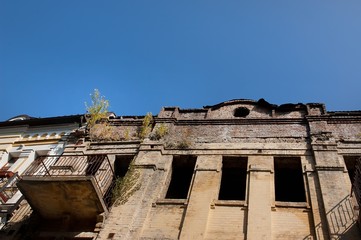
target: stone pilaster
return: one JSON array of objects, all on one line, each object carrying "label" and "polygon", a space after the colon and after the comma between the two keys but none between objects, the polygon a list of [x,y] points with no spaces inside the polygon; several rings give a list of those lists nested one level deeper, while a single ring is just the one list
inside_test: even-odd
[{"label": "stone pilaster", "polygon": [[217,198],[221,175],[220,171],[222,159],[222,156],[210,156],[204,155],[197,158],[196,171],[191,188],[191,193],[189,197],[188,205],[186,211],[185,218],[179,239],[200,239],[204,238],[206,232],[207,222],[210,210],[210,206],[213,200]]},{"label": "stone pilaster", "polygon": [[273,157],[269,156],[251,156],[248,158],[249,164],[249,180],[248,203],[247,240],[266,240],[271,239],[272,233],[271,226],[271,203],[273,187],[272,183],[273,173],[272,175],[273,163]]}]

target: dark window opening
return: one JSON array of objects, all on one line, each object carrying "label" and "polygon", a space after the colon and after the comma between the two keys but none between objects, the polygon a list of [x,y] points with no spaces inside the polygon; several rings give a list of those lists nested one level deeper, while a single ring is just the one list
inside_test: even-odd
[{"label": "dark window opening", "polygon": [[274,160],[275,189],[275,195],[276,201],[295,202],[305,202],[306,200],[302,169],[301,160],[299,157],[275,157]]},{"label": "dark window opening", "polygon": [[186,199],[187,197],[194,170],[196,161],[196,156],[174,156],[172,163],[172,174],[171,179],[167,193],[165,198],[172,199]]},{"label": "dark window opening", "polygon": [[10,154],[10,160],[9,158],[8,162],[0,169],[4,171],[10,170],[8,169],[11,168],[15,163],[17,161],[21,158],[19,157],[11,156]]},{"label": "dark window opening", "polygon": [[236,108],[234,111],[234,116],[237,117],[247,117],[245,116],[249,115],[250,111],[248,108],[244,107],[238,107],[240,108]]},{"label": "dark window opening", "polygon": [[116,158],[114,164],[114,173],[116,177],[124,177],[126,174],[130,165],[130,164],[134,157],[133,155],[126,155],[122,156],[116,156]]},{"label": "dark window opening", "polygon": [[246,187],[247,173],[247,158],[243,157],[224,157],[222,163],[222,173],[220,190],[218,200],[245,200]]},{"label": "dark window opening", "polygon": [[351,183],[355,182],[354,181],[354,177],[356,168],[356,163],[358,158],[359,160],[360,156],[344,156],[344,160],[348,173]]}]

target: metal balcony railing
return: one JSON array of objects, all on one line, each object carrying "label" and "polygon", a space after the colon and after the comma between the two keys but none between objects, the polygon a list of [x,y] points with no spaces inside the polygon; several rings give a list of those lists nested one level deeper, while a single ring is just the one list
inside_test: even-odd
[{"label": "metal balcony railing", "polygon": [[37,158],[30,166],[25,172],[22,176],[41,177],[51,177],[56,178],[63,177],[74,177],[89,176],[94,178],[95,182],[105,201],[108,202],[109,195],[112,193],[108,190],[113,184],[114,177],[114,173],[111,165],[107,155],[53,155],[51,156],[42,156]]},{"label": "metal balcony railing", "polygon": [[[24,197],[23,196],[17,187],[16,184],[18,182],[19,178],[18,174],[12,172],[6,171],[7,178],[2,178],[0,181],[0,217],[5,217],[5,218],[10,214],[17,208]],[[2,226],[0,222],[0,230]]]},{"label": "metal balcony railing", "polygon": [[12,173],[10,178],[4,179],[4,180],[0,182],[0,203],[2,204],[6,204],[9,200],[13,198],[14,196],[18,191],[16,184],[19,178],[19,177],[17,173]]}]

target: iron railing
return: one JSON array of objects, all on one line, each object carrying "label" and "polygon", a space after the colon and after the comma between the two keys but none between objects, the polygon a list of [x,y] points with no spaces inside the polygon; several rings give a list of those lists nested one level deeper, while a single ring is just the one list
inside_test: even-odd
[{"label": "iron railing", "polygon": [[22,176],[41,177],[71,177],[88,176],[93,177],[95,181],[97,186],[101,193],[105,201],[109,194],[110,194],[108,190],[113,184],[114,177],[114,173],[111,165],[107,155],[54,155],[50,156],[42,156],[37,158],[30,166],[25,172]]},{"label": "iron railing", "polygon": [[5,179],[1,182],[0,183],[0,203],[2,204],[6,204],[9,200],[13,198],[13,197],[18,191],[16,184],[19,178],[18,174],[17,173],[13,173],[13,175],[9,178]]}]

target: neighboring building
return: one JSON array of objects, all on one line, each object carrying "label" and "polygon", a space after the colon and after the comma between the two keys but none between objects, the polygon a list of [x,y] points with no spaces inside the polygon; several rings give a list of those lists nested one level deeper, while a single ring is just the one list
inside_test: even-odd
[{"label": "neighboring building", "polygon": [[21,115],[0,123],[0,217],[1,221],[0,225],[0,229],[5,225],[16,209],[18,209],[24,196],[17,189],[16,184],[19,178],[34,160],[42,156],[53,155],[58,155],[62,154],[66,141],[71,132],[75,131],[80,127],[82,119],[81,115],[59,117],[43,118],[35,118],[25,115]]},{"label": "neighboring building", "polygon": [[[197,109],[181,109],[177,107],[165,107],[152,119],[149,115],[138,117],[118,117],[113,114],[104,122],[98,124],[83,135],[80,130],[73,133],[61,156],[42,156],[21,174],[18,185],[25,197],[23,204],[14,213],[2,232],[1,239],[115,239],[361,239],[361,232],[357,222],[359,214],[357,200],[361,183],[359,167],[361,154],[361,111],[327,112],[322,103],[273,105],[260,98],[260,101],[244,100],[233,100]],[[33,210],[32,214],[23,214],[28,202]],[[351,190],[356,175],[355,194]],[[10,126],[4,125],[3,131],[10,131]]]}]

